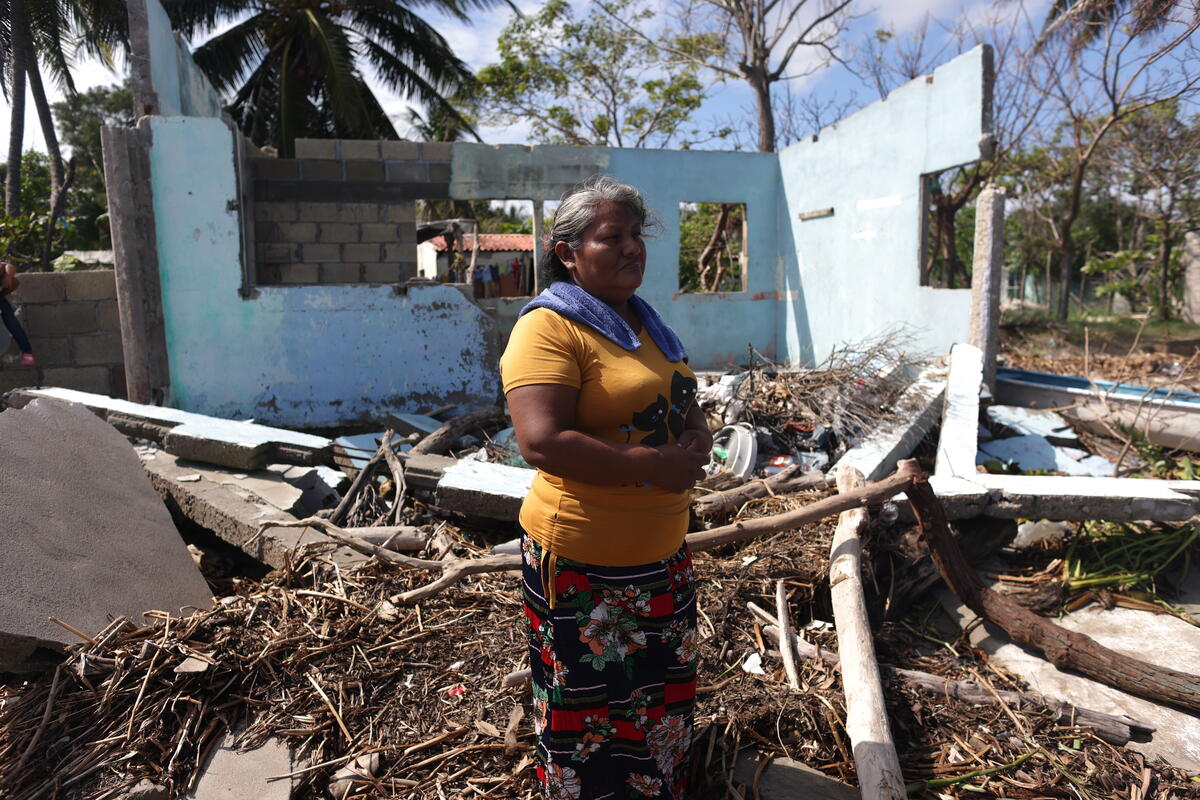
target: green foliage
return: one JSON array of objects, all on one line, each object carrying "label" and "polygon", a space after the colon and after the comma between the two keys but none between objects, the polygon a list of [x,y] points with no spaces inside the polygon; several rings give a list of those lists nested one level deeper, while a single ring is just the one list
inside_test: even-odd
[{"label": "green foliage", "polygon": [[[19,271],[33,271],[39,269],[42,247],[45,239],[48,220],[48,214],[29,213],[17,216],[0,216],[0,259],[10,261],[18,266]],[[60,240],[57,248],[62,249]]]},{"label": "green foliage", "polygon": [[1200,534],[1200,524],[1190,522],[1176,527],[1131,523],[1091,521],[1082,523],[1071,540],[1063,560],[1063,578],[1071,591],[1113,589],[1136,593],[1153,602],[1162,602],[1156,597],[1162,575],[1176,569],[1185,576]]},{"label": "green foliage", "polygon": [[[580,21],[567,0],[550,0],[535,14],[513,17],[499,37],[499,62],[481,69],[476,77],[481,118],[498,125],[530,124],[533,138],[545,143],[626,147],[665,147],[671,145],[687,148],[699,140],[699,131],[686,129],[692,113],[698,109],[706,93],[695,68],[661,60],[656,48],[623,32],[611,18],[594,8]],[[633,5],[633,0],[623,0],[610,8],[636,26],[648,24],[653,12]]]},{"label": "green foliage", "polygon": [[103,126],[128,127],[134,122],[132,93],[129,84],[105,87],[95,87],[79,94],[71,99],[53,104],[52,108],[63,144],[70,149],[74,167],[74,178],[64,212],[65,245],[68,249],[91,250],[112,248],[108,218],[100,131]]},{"label": "green foliage", "polygon": [[744,290],[743,262],[745,247],[744,236],[745,204],[731,204],[723,236],[712,264],[707,275],[702,274],[700,262],[701,255],[711,240],[721,212],[721,204],[716,203],[683,204],[680,214],[679,289],[686,292],[731,292]]},{"label": "green foliage", "polygon": [[[257,144],[274,146],[282,157],[293,157],[296,137],[398,138],[394,126],[365,80],[362,67],[369,66],[377,78],[391,90],[419,101],[428,109],[439,109],[457,116],[449,98],[469,84],[470,73],[465,63],[454,55],[444,37],[402,0],[358,0],[352,3],[329,3],[312,0],[264,0],[253,5],[250,17],[244,17],[247,5],[231,0],[198,3],[193,0],[164,0],[163,4],[175,27],[189,36],[229,19],[238,23],[200,45],[192,55],[216,88],[230,96],[229,112],[242,130]],[[493,6],[497,0],[427,0],[424,4],[466,21],[469,10]]]}]

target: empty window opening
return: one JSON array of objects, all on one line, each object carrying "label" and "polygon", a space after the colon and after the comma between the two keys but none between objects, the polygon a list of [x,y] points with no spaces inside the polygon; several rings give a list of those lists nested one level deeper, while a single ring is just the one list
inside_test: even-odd
[{"label": "empty window opening", "polygon": [[679,291],[695,293],[740,292],[746,289],[747,260],[746,243],[747,217],[745,203],[685,203],[680,203]]},{"label": "empty window opening", "polygon": [[936,288],[970,288],[974,230],[976,185],[967,182],[966,174],[960,167],[938,173],[927,174],[921,177],[922,206],[920,244],[920,285]]},{"label": "empty window opening", "polygon": [[530,296],[534,287],[533,264],[533,202],[529,200],[427,200],[417,202],[416,235],[418,243],[418,272],[423,277],[448,283],[467,283],[472,285],[474,296],[481,298]]}]

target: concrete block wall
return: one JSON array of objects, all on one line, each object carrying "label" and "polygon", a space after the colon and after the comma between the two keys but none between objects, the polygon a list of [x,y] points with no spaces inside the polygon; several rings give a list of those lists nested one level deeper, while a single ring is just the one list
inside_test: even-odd
[{"label": "concrete block wall", "polygon": [[[115,274],[111,269],[63,273],[29,273],[20,275],[21,287],[9,297],[31,340],[37,361],[36,367],[23,367],[7,358],[0,359],[0,392],[23,386],[56,386],[124,398],[126,394],[122,347],[116,296]],[[11,343],[9,355],[17,354],[16,344]]]},{"label": "concrete block wall", "polygon": [[447,143],[423,143],[404,141],[300,139],[296,144],[296,159],[258,158],[252,161],[254,235],[257,283],[261,285],[313,284],[401,283],[417,274],[415,200],[449,197],[451,146]]}]

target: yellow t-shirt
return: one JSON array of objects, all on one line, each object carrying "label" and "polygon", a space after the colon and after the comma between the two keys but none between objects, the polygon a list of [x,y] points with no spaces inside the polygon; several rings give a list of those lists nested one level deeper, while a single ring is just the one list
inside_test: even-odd
[{"label": "yellow t-shirt", "polygon": [[[684,428],[684,419],[695,398],[697,383],[693,371],[683,362],[669,362],[643,326],[640,348],[629,352],[587,325],[575,322],[542,307],[518,319],[500,363],[504,391],[532,384],[563,384],[579,389],[576,424],[579,431],[611,442],[657,445],[674,443]],[[590,564],[630,567],[668,558],[680,547],[689,521],[689,493],[676,494],[654,485],[596,485],[565,479],[539,470],[521,508],[520,524],[536,542],[557,555]]]}]

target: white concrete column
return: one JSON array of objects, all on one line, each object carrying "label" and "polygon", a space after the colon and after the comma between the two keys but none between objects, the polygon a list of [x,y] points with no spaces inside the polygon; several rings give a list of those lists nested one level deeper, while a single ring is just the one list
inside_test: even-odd
[{"label": "white concrete column", "polygon": [[970,342],[981,350],[983,355],[983,379],[989,388],[994,390],[998,344],[998,328],[1004,255],[1005,190],[988,183],[977,198],[972,273],[972,299],[970,323]]},{"label": "white concrete column", "polygon": [[533,295],[539,294],[543,288],[541,275],[543,256],[543,248],[544,226],[543,222],[544,214],[544,201],[536,198],[533,202],[533,268],[534,272],[533,289]]},{"label": "white concrete column", "polygon": [[1184,274],[1184,306],[1183,313],[1186,321],[1194,324],[1200,322],[1200,231],[1189,231],[1185,235],[1180,256]]}]

